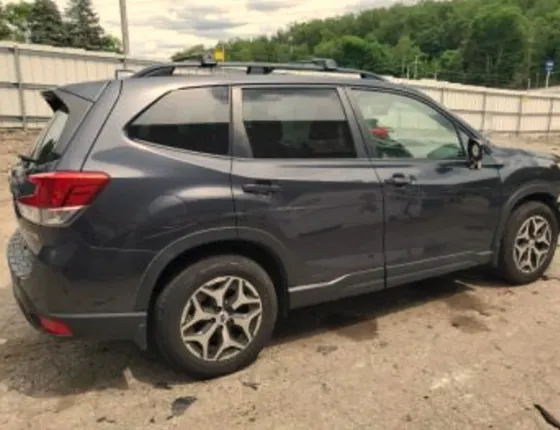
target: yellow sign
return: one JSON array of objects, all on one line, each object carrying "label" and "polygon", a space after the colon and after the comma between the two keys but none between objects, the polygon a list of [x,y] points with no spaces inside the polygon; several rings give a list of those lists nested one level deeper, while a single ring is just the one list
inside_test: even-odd
[{"label": "yellow sign", "polygon": [[225,52],[223,48],[223,47],[219,48],[215,48],[214,53],[214,57],[216,61],[225,61]]}]

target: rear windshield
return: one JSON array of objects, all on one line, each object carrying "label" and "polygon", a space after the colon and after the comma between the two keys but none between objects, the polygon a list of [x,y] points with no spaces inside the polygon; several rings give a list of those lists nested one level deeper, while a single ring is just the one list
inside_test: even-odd
[{"label": "rear windshield", "polygon": [[60,155],[56,149],[63,131],[68,119],[68,113],[61,109],[57,109],[54,113],[52,117],[37,138],[35,146],[30,156],[41,164],[55,160]]}]

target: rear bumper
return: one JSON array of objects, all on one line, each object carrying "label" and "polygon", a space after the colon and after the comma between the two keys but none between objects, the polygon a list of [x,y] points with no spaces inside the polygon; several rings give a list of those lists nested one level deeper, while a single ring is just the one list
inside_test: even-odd
[{"label": "rear bumper", "polygon": [[[75,338],[98,340],[131,340],[144,350],[147,346],[146,332],[147,322],[147,312],[75,313],[57,312],[50,309],[53,302],[66,300],[58,289],[49,284],[49,280],[57,279],[56,273],[46,277],[44,272],[56,270],[44,265],[28,250],[20,233],[16,232],[9,241],[7,252],[9,269],[12,277],[12,285],[14,297],[21,311],[31,326],[40,331],[46,332],[41,323],[41,318],[47,318],[61,322],[68,327]],[[55,294],[59,297],[52,297],[51,293]]]}]

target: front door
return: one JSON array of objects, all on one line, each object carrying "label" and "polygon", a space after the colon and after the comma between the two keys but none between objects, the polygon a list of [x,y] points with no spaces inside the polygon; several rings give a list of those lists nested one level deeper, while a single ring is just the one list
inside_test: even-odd
[{"label": "front door", "polygon": [[247,232],[257,231],[273,237],[289,254],[294,263],[289,268],[289,293],[292,307],[377,289],[384,288],[383,223],[383,209],[382,192],[378,179],[365,150],[363,140],[344,93],[335,87],[313,86],[269,86],[235,87],[232,94],[235,135],[232,174],[232,181],[238,226],[241,237]]},{"label": "front door", "polygon": [[491,249],[500,214],[501,184],[497,168],[488,157],[480,170],[468,168],[465,148],[469,132],[444,111],[423,97],[401,92],[374,91],[356,87],[348,92],[368,137],[375,167],[384,189],[385,214],[385,247],[387,283],[391,286],[445,273],[487,262],[491,257]]}]

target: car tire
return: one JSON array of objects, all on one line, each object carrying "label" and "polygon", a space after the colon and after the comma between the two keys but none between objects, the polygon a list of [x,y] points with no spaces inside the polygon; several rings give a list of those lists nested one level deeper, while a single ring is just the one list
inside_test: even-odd
[{"label": "car tire", "polygon": [[[548,268],[554,256],[558,239],[558,221],[556,215],[550,207],[543,203],[533,201],[524,204],[514,210],[508,219],[501,243],[498,264],[498,275],[507,282],[514,285],[522,285],[534,282],[540,278]],[[543,239],[544,229],[548,229],[547,240]],[[525,242],[528,247],[526,251],[518,251],[524,249]],[[532,247],[537,247],[534,252]],[[530,259],[526,259],[528,254]]]},{"label": "car tire", "polygon": [[238,255],[222,255],[202,260],[186,268],[169,282],[156,300],[154,312],[154,337],[160,351],[170,364],[192,377],[204,379],[217,377],[235,372],[254,362],[272,335],[278,312],[277,298],[274,286],[266,271],[254,261]]}]

